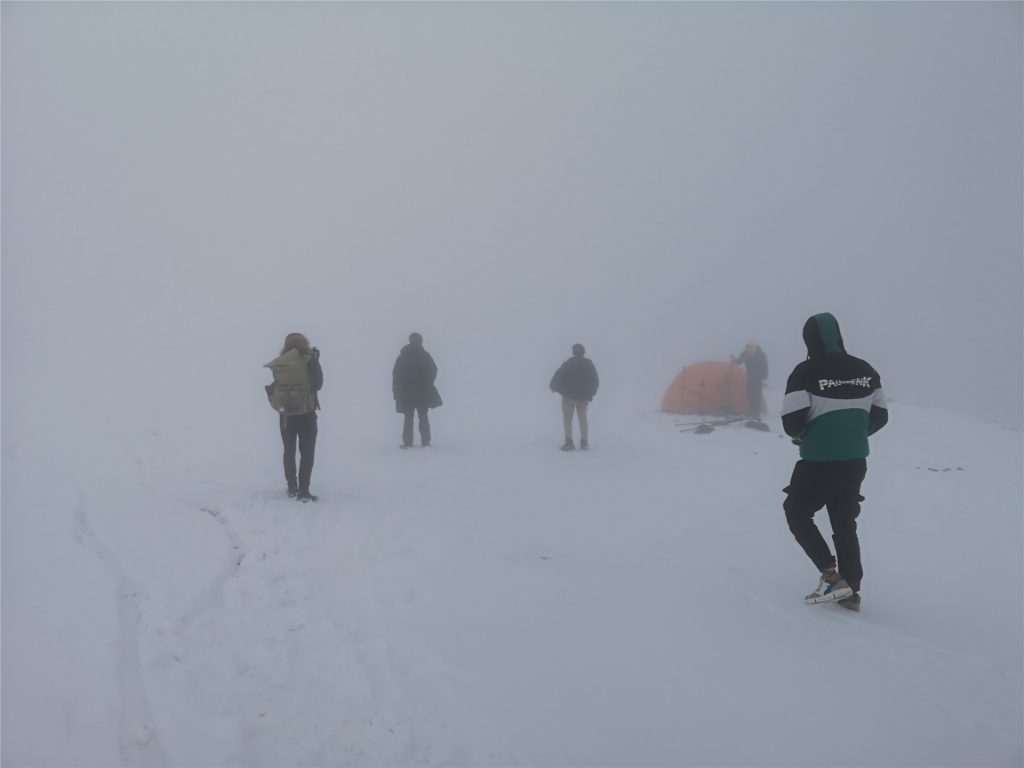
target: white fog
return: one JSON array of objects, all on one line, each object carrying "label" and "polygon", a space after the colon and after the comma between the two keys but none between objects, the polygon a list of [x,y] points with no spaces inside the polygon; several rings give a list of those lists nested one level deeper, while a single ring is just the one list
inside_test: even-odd
[{"label": "white fog", "polygon": [[[125,635],[125,583],[153,599],[173,582],[183,606],[221,578],[222,545],[298,536],[290,564],[330,555],[335,535],[368,570],[387,562],[386,590],[405,595],[404,574],[418,574],[425,594],[446,585],[414,552],[375,548],[388,536],[435,542],[438,561],[458,557],[429,525],[406,528],[393,503],[447,515],[465,484],[483,508],[496,498],[510,538],[577,509],[573,488],[590,487],[590,502],[626,509],[651,536],[675,541],[639,511],[697,498],[703,507],[742,478],[743,501],[713,516],[756,516],[771,532],[772,589],[800,596],[808,566],[784,527],[779,496],[795,457],[777,422],[787,375],[806,355],[800,329],[811,314],[833,312],[849,351],[879,370],[894,417],[872,443],[871,471],[895,473],[870,488],[863,517],[882,541],[896,500],[932,499],[952,516],[995,514],[977,536],[996,541],[1006,570],[967,571],[1011,584],[1013,610],[988,631],[1001,639],[998,701],[1020,692],[1021,444],[1024,366],[1024,3],[2,2],[3,705],[4,765],[110,764],[702,764],[787,765],[807,758],[778,733],[765,749],[716,747],[722,721],[709,717],[701,747],[651,736],[636,750],[615,739],[614,716],[595,705],[590,722],[608,743],[540,738],[516,706],[529,697],[489,698],[468,669],[408,660],[429,653],[426,639],[397,666],[437,676],[415,690],[459,705],[417,732],[415,707],[405,712],[402,750],[369,733],[301,737],[280,710],[282,743],[317,742],[321,751],[260,750],[251,739],[196,735],[185,712],[203,711],[157,662],[152,638],[183,637],[194,616],[176,603],[129,607],[141,632]],[[665,388],[685,365],[737,355],[751,339],[767,351],[770,442],[734,467],[723,442],[702,457],[693,448],[658,411]],[[325,377],[314,483],[323,495],[313,522],[295,532],[279,492],[280,437],[263,393],[267,362],[295,330],[320,348]],[[391,396],[391,364],[413,330],[437,360],[444,405],[433,418],[438,452],[407,471],[397,464],[400,427]],[[565,479],[554,473],[561,417],[547,381],[579,341],[602,375],[592,414],[596,461]],[[919,718],[921,733],[947,728],[950,764],[1011,764],[1021,759],[1020,719],[989,752],[959,734],[952,721]],[[878,747],[834,764],[929,764],[938,754],[876,733]],[[914,465],[947,469],[969,461],[970,484],[921,492]],[[798,604],[769,637],[780,648],[816,624]],[[151,572],[166,545],[195,567],[191,575]],[[474,729],[452,712],[460,707],[486,723],[494,742],[459,740]],[[894,560],[915,551],[912,531],[876,547]],[[389,637],[374,600],[360,592],[359,610],[380,619],[369,635]],[[884,666],[884,632],[898,631],[882,620],[867,652]],[[969,533],[954,529],[924,556],[935,560]],[[123,713],[146,699],[145,739]],[[788,713],[815,706],[793,689],[782,697]],[[777,621],[787,607],[746,624],[729,615],[741,632]],[[517,503],[533,506],[518,529],[508,519]],[[228,705],[208,710],[236,723],[247,718]],[[573,550],[573,524],[550,535]],[[957,646],[965,671],[981,650]],[[933,632],[907,618],[911,638]],[[991,563],[982,546],[963,556]],[[713,587],[716,573],[686,577]],[[698,562],[722,563],[709,547]]]}]

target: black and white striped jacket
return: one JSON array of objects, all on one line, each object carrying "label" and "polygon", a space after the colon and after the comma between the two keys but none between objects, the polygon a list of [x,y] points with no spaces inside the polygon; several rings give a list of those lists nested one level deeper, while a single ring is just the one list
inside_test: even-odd
[{"label": "black and white striped jacket", "polygon": [[828,462],[865,458],[869,454],[868,438],[888,422],[888,412],[879,375],[867,362],[846,353],[837,321],[830,313],[812,316],[804,326],[803,334],[808,350],[808,359],[798,365],[788,378],[783,408],[783,427],[788,435],[799,439],[801,458],[809,461]]}]

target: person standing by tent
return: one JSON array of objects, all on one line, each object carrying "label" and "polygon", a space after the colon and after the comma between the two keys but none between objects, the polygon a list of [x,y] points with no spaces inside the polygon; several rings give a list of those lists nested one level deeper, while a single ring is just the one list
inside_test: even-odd
[{"label": "person standing by tent", "polygon": [[572,356],[557,369],[550,383],[550,389],[562,396],[562,405],[565,442],[562,447],[563,451],[573,450],[573,413],[577,415],[579,423],[580,441],[581,450],[588,450],[588,425],[587,414],[588,406],[598,390],[599,380],[596,368],[591,360],[585,357],[585,347],[578,343],[572,346]]},{"label": "person standing by tent", "polygon": [[401,448],[405,449],[413,446],[413,427],[414,413],[418,415],[421,444],[424,448],[431,444],[431,433],[428,413],[428,409],[439,407],[443,404],[435,384],[437,373],[437,367],[432,357],[423,347],[423,337],[415,332],[409,335],[409,343],[402,348],[393,368],[393,394],[396,404],[396,411],[404,415],[404,422]]},{"label": "person standing by tent", "polygon": [[[844,608],[860,610],[860,587],[863,574],[856,520],[860,511],[860,488],[866,474],[866,458],[869,452],[868,437],[887,425],[888,413],[879,374],[865,361],[847,354],[836,318],[827,312],[809,317],[802,330],[809,357],[795,368],[787,382],[782,419],[784,431],[800,446],[800,456],[787,487],[784,508],[790,531],[821,574],[818,588],[804,599],[807,604],[837,600]],[[812,518],[823,506],[827,509],[833,533],[835,558]]]},{"label": "person standing by tent", "polygon": [[745,346],[744,351],[737,357],[730,357],[732,363],[745,365],[747,376],[746,388],[749,418],[754,421],[761,421],[762,390],[764,382],[768,376],[768,363],[765,353],[755,341],[749,341]]},{"label": "person standing by tent", "polygon": [[[265,365],[273,372],[275,382],[265,387],[271,406],[279,413],[280,431],[284,447],[283,462],[289,497],[305,501],[316,501],[318,497],[309,492],[318,429],[316,412],[320,407],[318,393],[324,384],[319,350],[311,345],[306,336],[300,333],[289,333],[279,356]],[[297,474],[295,455],[297,441],[301,459]]]}]

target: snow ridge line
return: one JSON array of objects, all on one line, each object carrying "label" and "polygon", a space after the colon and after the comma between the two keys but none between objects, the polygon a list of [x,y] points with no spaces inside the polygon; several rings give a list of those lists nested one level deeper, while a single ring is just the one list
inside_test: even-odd
[{"label": "snow ridge line", "polygon": [[97,536],[88,515],[86,497],[83,491],[79,496],[75,513],[74,540],[92,553],[114,580],[118,620],[117,665],[120,710],[118,714],[120,755],[125,764],[135,766],[158,766],[167,764],[142,671],[138,628],[143,619],[143,604],[149,597],[126,572],[114,555]]},{"label": "snow ridge line", "polygon": [[196,614],[206,605],[216,602],[216,595],[222,595],[224,585],[228,580],[237,576],[248,553],[222,511],[209,506],[200,505],[198,509],[202,512],[207,514],[223,527],[231,549],[230,562],[226,563],[224,569],[219,576],[204,592],[188,616]]},{"label": "snow ridge line", "polygon": [[156,633],[166,652],[173,660],[180,663],[182,659],[175,644],[203,614],[210,610],[216,610],[224,608],[224,589],[229,580],[238,577],[241,566],[247,555],[247,551],[243,548],[237,535],[221,510],[209,506],[189,504],[197,509],[213,518],[224,530],[230,549],[230,553],[224,562],[220,571],[191,603],[188,609],[172,622],[172,626],[167,629],[158,628]]}]

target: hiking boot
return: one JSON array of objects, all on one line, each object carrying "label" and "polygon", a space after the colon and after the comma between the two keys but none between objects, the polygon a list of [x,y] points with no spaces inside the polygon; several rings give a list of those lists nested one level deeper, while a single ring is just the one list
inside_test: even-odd
[{"label": "hiking boot", "polygon": [[570,451],[575,449],[574,443],[571,438],[567,438],[565,442],[561,447],[561,450],[566,451]]},{"label": "hiking boot", "polygon": [[853,590],[837,571],[830,569],[822,572],[817,589],[805,597],[804,602],[810,604],[834,601],[854,595]]},{"label": "hiking boot", "polygon": [[588,450],[588,441],[586,440],[581,439],[580,446],[580,450]]},{"label": "hiking boot", "polygon": [[404,443],[399,447],[402,449],[409,449],[409,448],[413,447],[411,443]]},{"label": "hiking boot", "polygon": [[318,500],[318,496],[316,496],[310,493],[309,490],[300,490],[295,497],[298,500],[303,502],[316,501]]},{"label": "hiking boot", "polygon": [[289,486],[287,492],[289,498],[294,498],[298,495],[299,491],[297,487]]},{"label": "hiking boot", "polygon": [[842,607],[852,611],[859,612],[860,609],[861,599],[859,592],[855,592],[848,597],[837,600],[837,604]]}]

